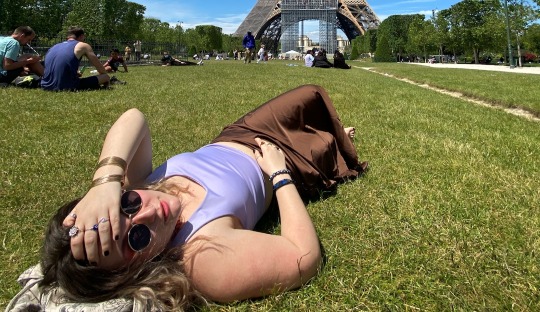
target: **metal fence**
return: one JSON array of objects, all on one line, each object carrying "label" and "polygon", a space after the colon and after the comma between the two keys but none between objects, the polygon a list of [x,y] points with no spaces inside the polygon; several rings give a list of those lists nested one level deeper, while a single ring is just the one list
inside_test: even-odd
[{"label": "metal fence", "polygon": [[[84,41],[91,46],[95,53],[102,62],[108,59],[111,50],[118,49],[127,62],[131,64],[138,64],[143,65],[156,63],[160,62],[163,52],[166,51],[171,55],[177,58],[186,60],[192,56],[188,55],[188,51],[186,46],[177,42],[141,42],[141,52],[135,53],[134,40],[110,39],[105,39],[89,37]],[[22,47],[22,53],[37,53],[45,58],[48,50],[55,44],[65,41],[65,37],[59,36],[47,36],[39,35],[30,43],[30,47],[26,46]],[[80,65],[90,65],[87,59],[83,58]],[[132,50],[130,54],[126,53],[126,46]],[[5,34],[2,36],[9,36],[12,34]]]}]

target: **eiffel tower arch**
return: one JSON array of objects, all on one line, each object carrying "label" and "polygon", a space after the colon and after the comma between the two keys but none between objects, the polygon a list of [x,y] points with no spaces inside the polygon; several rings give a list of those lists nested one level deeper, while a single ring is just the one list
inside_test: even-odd
[{"label": "eiffel tower arch", "polygon": [[299,23],[306,20],[319,20],[319,39],[321,47],[330,52],[334,50],[337,44],[336,37],[336,29],[341,29],[346,35],[348,40],[352,40],[358,36],[364,34],[366,30],[380,26],[380,21],[366,0],[259,0],[234,34],[238,36],[243,36],[250,30],[257,40],[261,40],[270,51],[278,51],[280,39],[282,43],[282,51],[297,50],[300,38],[299,29]]}]

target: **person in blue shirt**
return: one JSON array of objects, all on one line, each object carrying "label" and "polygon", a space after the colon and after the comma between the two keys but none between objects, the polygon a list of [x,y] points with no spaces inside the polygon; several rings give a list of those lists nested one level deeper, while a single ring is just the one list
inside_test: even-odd
[{"label": "person in blue shirt", "polygon": [[35,33],[33,29],[28,26],[20,26],[13,31],[12,36],[0,38],[0,83],[11,83],[16,78],[22,74],[26,67],[32,72],[39,76],[43,76],[44,69],[40,62],[41,58],[37,55],[24,54],[20,56],[19,55],[21,45],[26,45],[34,39]]},{"label": "person in blue shirt", "polygon": [[248,31],[246,35],[244,37],[242,42],[243,46],[245,49],[245,56],[244,63],[251,63],[252,58],[254,50],[256,45],[255,43],[255,39],[251,32],[252,31]]},{"label": "person in blue shirt", "polygon": [[[86,38],[84,29],[74,26],[69,28],[66,41],[56,44],[48,51],[45,61],[45,72],[40,86],[45,90],[54,91],[70,91],[99,89],[103,86],[108,86],[110,79],[105,68],[101,63],[90,45],[84,42]],[[99,74],[94,76],[80,78],[80,73],[78,70],[83,55],[89,60],[90,64],[94,66]]]}]

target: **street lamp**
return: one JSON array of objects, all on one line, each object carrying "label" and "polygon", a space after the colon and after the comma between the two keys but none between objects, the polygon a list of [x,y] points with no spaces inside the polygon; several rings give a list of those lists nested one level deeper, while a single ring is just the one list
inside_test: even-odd
[{"label": "street lamp", "polygon": [[511,40],[511,35],[509,18],[508,5],[507,0],[505,0],[504,3],[505,14],[506,22],[507,36],[507,40],[509,56],[509,62],[510,68],[514,68],[512,51]]}]

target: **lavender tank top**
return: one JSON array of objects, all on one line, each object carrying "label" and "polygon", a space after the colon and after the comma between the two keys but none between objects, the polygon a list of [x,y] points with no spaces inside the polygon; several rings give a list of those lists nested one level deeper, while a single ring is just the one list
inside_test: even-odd
[{"label": "lavender tank top", "polygon": [[169,247],[177,246],[186,242],[203,226],[211,221],[224,216],[231,215],[239,219],[244,229],[253,229],[265,211],[265,197],[264,178],[258,164],[246,154],[233,148],[217,144],[209,144],[191,153],[182,153],[171,158],[154,170],[152,174],[147,178],[147,182],[154,182],[170,176],[183,176],[191,179],[202,186],[207,192],[206,197],[170,243]]}]

